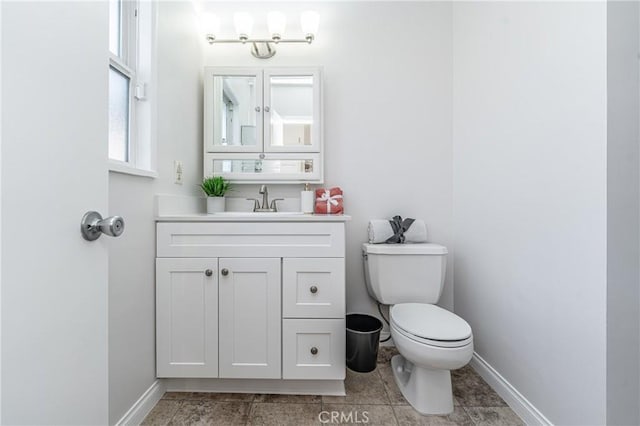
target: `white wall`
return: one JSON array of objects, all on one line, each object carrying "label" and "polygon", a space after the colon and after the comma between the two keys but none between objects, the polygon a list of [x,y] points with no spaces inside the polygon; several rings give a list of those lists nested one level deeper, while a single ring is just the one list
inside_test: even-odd
[{"label": "white wall", "polygon": [[612,425],[640,424],[639,399],[640,356],[639,269],[639,173],[639,131],[638,124],[640,116],[639,103],[640,88],[638,83],[639,73],[638,61],[639,45],[639,7],[637,2],[626,2],[610,1],[607,5],[607,54],[608,114],[607,169],[607,197],[608,207],[607,230],[607,424]]},{"label": "white wall", "polygon": [[[312,45],[278,45],[276,56],[268,60],[255,59],[249,52],[249,46],[213,45],[205,48],[205,65],[213,66],[324,66],[324,110],[325,178],[326,186],[341,186],[345,195],[345,211],[354,218],[347,225],[347,311],[377,313],[375,305],[366,292],[360,246],[366,239],[366,228],[369,218],[388,218],[395,215],[425,219],[431,240],[451,247],[451,224],[451,4],[441,3],[346,2],[235,3],[210,3],[204,7],[222,17],[224,35],[233,36],[232,12],[243,10],[250,11],[256,20],[255,34],[266,34],[265,15],[268,10],[278,9],[286,13],[291,36],[299,32],[299,12],[308,9],[317,9],[321,17],[319,34]],[[283,195],[298,196],[302,186],[271,186],[270,193],[273,197]],[[450,268],[441,304],[451,308],[454,303]],[[249,185],[232,196],[257,195],[257,186]]]},{"label": "white wall", "polygon": [[[2,377],[2,299],[2,257],[1,242],[0,245],[0,419],[2,419],[2,393],[1,389]],[[2,89],[2,31],[0,31],[0,189],[2,186],[2,182],[1,178],[2,174],[2,103],[3,105]],[[0,190],[0,243],[2,240],[2,194]],[[0,22],[2,22],[2,7],[0,7]]]},{"label": "white wall", "polygon": [[[197,186],[202,181],[202,136],[203,104],[202,100],[203,84],[203,57],[202,47],[205,42],[198,32],[198,21],[191,2],[179,1],[161,1],[159,5],[158,60],[158,168],[159,177],[156,189],[158,193],[201,195]],[[183,161],[184,185],[174,185],[174,159]]]},{"label": "white wall", "polygon": [[[157,4],[157,91],[148,101],[157,103],[157,142],[159,175],[157,179],[113,173],[109,176],[109,213],[124,216],[126,223],[125,233],[120,237],[109,241],[109,424],[115,424],[156,380],[155,359],[155,221],[154,195],[158,192],[177,194],[197,194],[195,183],[202,173],[201,141],[202,99],[201,88],[202,56],[201,43],[194,29],[194,11],[191,2],[163,2]],[[186,184],[174,185],[173,160],[184,160]]]},{"label": "white wall", "polygon": [[121,215],[125,220],[125,231],[120,237],[108,240],[109,254],[109,423],[114,425],[154,382],[156,377],[155,363],[155,244],[154,203],[154,181],[149,178],[113,173],[109,174],[109,215]]},{"label": "white wall", "polygon": [[467,2],[453,4],[454,53],[453,102],[453,184],[454,188],[455,310],[472,325],[476,351],[554,424],[604,424],[606,420],[606,391],[607,169],[607,61],[606,3]]}]

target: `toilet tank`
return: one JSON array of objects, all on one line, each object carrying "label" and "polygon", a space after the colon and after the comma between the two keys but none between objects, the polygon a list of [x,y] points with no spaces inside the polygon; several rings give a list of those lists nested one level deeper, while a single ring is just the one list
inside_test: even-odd
[{"label": "toilet tank", "polygon": [[428,243],[415,243],[413,244],[363,244],[362,250],[365,269],[365,279],[368,292],[375,299],[383,304],[394,304],[411,302],[433,304],[437,303],[441,295],[445,280],[447,248],[441,245]]}]

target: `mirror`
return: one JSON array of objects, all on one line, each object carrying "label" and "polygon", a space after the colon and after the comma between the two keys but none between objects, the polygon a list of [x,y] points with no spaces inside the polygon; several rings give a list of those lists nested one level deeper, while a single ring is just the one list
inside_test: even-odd
[{"label": "mirror", "polygon": [[310,146],[312,142],[313,109],[314,105],[313,75],[307,76],[270,76],[269,80],[271,109],[270,120],[270,136],[269,140],[272,147],[289,147]]},{"label": "mirror", "polygon": [[256,123],[256,112],[254,108],[258,104],[255,97],[262,94],[256,94],[256,76],[213,76],[214,94],[213,122],[220,124],[214,128],[214,146],[257,146]]}]

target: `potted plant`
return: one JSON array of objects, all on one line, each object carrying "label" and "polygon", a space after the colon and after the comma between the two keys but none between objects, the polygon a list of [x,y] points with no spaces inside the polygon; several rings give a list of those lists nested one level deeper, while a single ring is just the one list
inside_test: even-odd
[{"label": "potted plant", "polygon": [[220,176],[213,176],[203,179],[200,187],[207,196],[207,213],[210,214],[225,211],[225,193],[230,190],[230,182],[222,177]]}]

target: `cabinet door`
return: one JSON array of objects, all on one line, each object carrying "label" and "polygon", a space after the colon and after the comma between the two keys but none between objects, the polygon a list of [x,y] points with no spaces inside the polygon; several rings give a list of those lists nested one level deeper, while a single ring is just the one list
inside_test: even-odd
[{"label": "cabinet door", "polygon": [[220,378],[281,378],[281,258],[219,258],[220,280],[219,290],[220,302],[219,356]]},{"label": "cabinet door", "polygon": [[204,118],[204,130],[205,152],[262,152],[263,148],[262,73],[261,69],[247,68],[206,67],[205,72]]},{"label": "cabinet door", "polygon": [[293,69],[265,69],[264,74],[264,152],[320,152],[322,132],[321,125],[321,105],[320,72],[317,68],[297,68]]},{"label": "cabinet door", "polygon": [[213,258],[204,259],[194,258],[159,258],[156,262],[156,277],[157,377],[196,377],[207,378],[218,377],[218,282],[217,259]]}]

